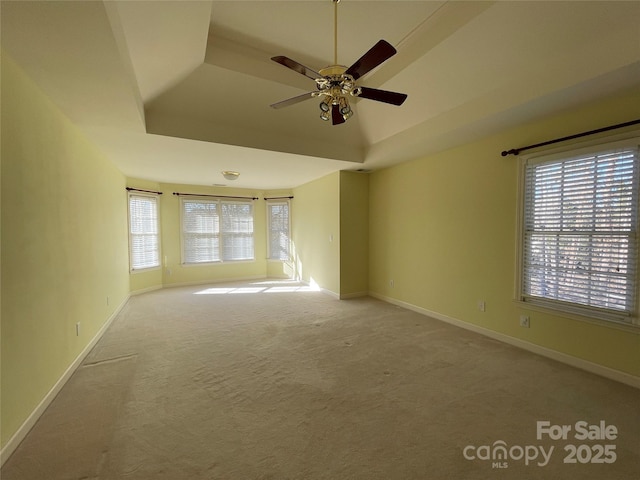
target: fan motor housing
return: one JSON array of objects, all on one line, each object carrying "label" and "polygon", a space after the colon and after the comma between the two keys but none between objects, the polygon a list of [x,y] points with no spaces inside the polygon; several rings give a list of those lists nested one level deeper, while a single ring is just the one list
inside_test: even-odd
[{"label": "fan motor housing", "polygon": [[347,70],[347,66],[337,65],[332,65],[319,70],[319,72],[323,77],[340,76]]},{"label": "fan motor housing", "polygon": [[357,96],[361,93],[361,89],[357,87],[354,79],[351,75],[345,74],[347,67],[340,65],[334,65],[323,68],[318,72],[323,76],[315,80],[320,94],[330,96],[333,104],[338,104],[341,96],[346,95]]}]

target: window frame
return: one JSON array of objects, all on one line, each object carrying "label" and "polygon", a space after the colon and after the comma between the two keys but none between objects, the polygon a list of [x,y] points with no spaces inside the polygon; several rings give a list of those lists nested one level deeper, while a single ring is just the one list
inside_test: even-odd
[{"label": "window frame", "polygon": [[[266,218],[267,248],[267,260],[273,262],[291,262],[291,250],[292,252],[291,243],[291,203],[289,199],[274,199],[272,200],[267,200],[266,205]],[[287,228],[287,238],[288,242],[287,247],[287,255],[286,259],[278,258],[273,258],[271,250],[272,216],[270,207],[274,205],[286,205],[287,209],[287,219],[288,223]]]},{"label": "window frame", "polygon": [[[160,219],[160,208],[159,195],[150,193],[129,191],[127,194],[127,208],[129,251],[129,269],[130,273],[136,273],[160,269],[162,266],[161,224]],[[133,197],[151,199],[154,201],[155,207],[156,232],[155,232],[157,247],[157,263],[153,265],[144,267],[135,267],[133,263],[134,258],[132,220],[131,201]]]},{"label": "window frame", "polygon": [[[256,241],[255,228],[255,210],[253,200],[226,200],[222,198],[198,197],[180,197],[180,225],[181,265],[189,267],[190,266],[212,265],[226,263],[255,262]],[[218,230],[212,234],[218,239],[218,259],[203,261],[187,261],[185,234],[185,203],[196,203],[216,204],[217,208],[218,222],[217,220]],[[251,214],[251,221],[252,257],[239,259],[224,259],[224,242],[225,234],[222,230],[223,218],[223,204],[238,205],[249,205]]]},{"label": "window frame", "polygon": [[608,137],[527,155],[519,156],[518,181],[518,202],[516,266],[515,299],[523,308],[538,310],[579,320],[636,331],[640,326],[640,237],[640,185],[636,193],[635,220],[636,224],[635,237],[635,256],[632,260],[635,273],[633,280],[635,284],[632,312],[620,312],[558,300],[537,297],[533,298],[525,294],[525,284],[524,280],[525,270],[524,259],[526,252],[525,238],[526,180],[526,168],[529,163],[545,163],[558,162],[586,155],[598,155],[614,149],[628,148],[636,150],[636,155],[640,156],[640,130],[612,137]]}]

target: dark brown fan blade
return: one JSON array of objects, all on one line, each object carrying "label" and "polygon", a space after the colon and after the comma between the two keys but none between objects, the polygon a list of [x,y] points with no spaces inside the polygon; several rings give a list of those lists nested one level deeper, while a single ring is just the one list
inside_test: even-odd
[{"label": "dark brown fan blade", "polygon": [[315,80],[317,78],[322,78],[322,75],[315,71],[287,57],[283,56],[276,56],[271,58],[274,62],[278,63],[303,75]]},{"label": "dark brown fan blade", "polygon": [[270,105],[272,108],[277,109],[292,105],[303,101],[313,97],[313,92],[309,92],[304,94],[281,101]]},{"label": "dark brown fan blade", "polygon": [[340,106],[335,104],[333,105],[332,106],[332,123],[333,125],[337,125],[343,123],[345,123],[345,120],[343,116],[340,112]]},{"label": "dark brown fan blade", "polygon": [[386,103],[398,106],[403,104],[407,97],[407,94],[400,93],[376,89],[365,87],[361,87],[361,93],[357,96],[360,98],[364,98]]},{"label": "dark brown fan blade", "polygon": [[390,44],[384,40],[380,40],[367,52],[349,68],[344,73],[350,75],[356,80],[364,75],[385,61],[396,53],[396,49]]}]

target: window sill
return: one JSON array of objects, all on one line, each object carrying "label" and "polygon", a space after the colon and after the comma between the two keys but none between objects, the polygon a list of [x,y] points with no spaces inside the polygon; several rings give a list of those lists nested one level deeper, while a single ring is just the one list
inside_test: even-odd
[{"label": "window sill", "polygon": [[231,264],[256,263],[256,259],[249,259],[247,260],[228,260],[224,261],[222,260],[210,262],[186,263],[181,263],[181,267],[190,267],[209,266],[213,266]]},{"label": "window sill", "polygon": [[135,274],[146,273],[148,272],[161,270],[161,266],[159,265],[157,266],[144,268],[130,269],[130,274]]},{"label": "window sill", "polygon": [[623,331],[640,335],[640,325],[634,322],[637,322],[637,317],[631,317],[631,322],[625,322],[621,320],[599,318],[545,305],[532,301],[524,301],[520,299],[513,300],[520,308],[565,318]]}]

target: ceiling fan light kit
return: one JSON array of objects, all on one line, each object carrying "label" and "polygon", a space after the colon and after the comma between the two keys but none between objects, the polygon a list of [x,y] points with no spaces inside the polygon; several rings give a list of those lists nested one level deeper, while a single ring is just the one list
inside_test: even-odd
[{"label": "ceiling fan light kit", "polygon": [[343,123],[354,114],[347,97],[359,97],[399,106],[407,99],[405,94],[358,86],[357,80],[384,62],[396,53],[396,49],[390,44],[384,40],[379,41],[349,68],[337,64],[337,5],[341,0],[331,0],[334,4],[334,64],[321,69],[317,72],[285,56],[274,56],[271,60],[316,81],[316,90],[270,105],[276,109],[299,103],[310,98],[323,97],[319,105],[321,111],[320,118],[326,122],[331,118],[333,126]]}]

